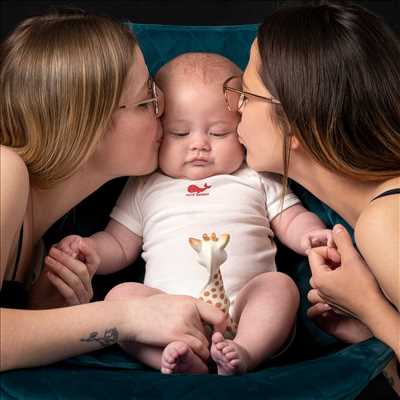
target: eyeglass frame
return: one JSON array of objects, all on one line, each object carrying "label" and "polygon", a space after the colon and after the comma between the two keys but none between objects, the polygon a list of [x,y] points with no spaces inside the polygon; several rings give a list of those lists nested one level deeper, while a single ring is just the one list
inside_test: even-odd
[{"label": "eyeglass frame", "polygon": [[235,78],[242,79],[242,75],[234,75],[226,79],[223,83],[223,91],[225,102],[227,106],[229,111],[235,111],[230,108],[228,98],[227,91],[231,91],[240,95],[239,98],[237,110],[238,111],[243,107],[246,96],[251,97],[273,104],[281,104],[280,101],[272,97],[267,97],[256,94],[238,89],[231,87],[227,85],[229,81]]},{"label": "eyeglass frame", "polygon": [[[157,93],[157,85],[155,81],[152,77],[149,77],[148,81],[149,91],[150,89],[153,97],[135,103],[133,106],[138,106],[153,103],[153,109],[154,113],[157,118],[161,116],[160,109],[160,98]],[[127,105],[122,105],[118,108],[121,109],[127,108]]]}]

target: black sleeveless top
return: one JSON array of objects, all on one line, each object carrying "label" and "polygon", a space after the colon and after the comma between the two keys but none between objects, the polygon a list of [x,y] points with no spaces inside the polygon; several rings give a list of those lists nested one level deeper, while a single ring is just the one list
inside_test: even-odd
[{"label": "black sleeveless top", "polygon": [[371,202],[379,198],[387,196],[396,194],[400,194],[400,188],[394,188],[396,189],[391,189],[384,192],[378,195],[374,198],[371,201]]},{"label": "black sleeveless top", "polygon": [[26,308],[28,300],[28,294],[26,289],[23,283],[15,280],[18,266],[20,259],[22,247],[23,239],[23,225],[20,230],[17,248],[17,254],[11,281],[4,281],[2,287],[0,291],[0,307],[7,308]]}]

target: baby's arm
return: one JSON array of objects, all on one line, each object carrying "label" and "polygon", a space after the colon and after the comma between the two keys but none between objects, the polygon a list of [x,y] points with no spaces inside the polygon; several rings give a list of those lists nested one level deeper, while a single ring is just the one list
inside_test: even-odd
[{"label": "baby's arm", "polygon": [[317,215],[307,210],[300,204],[295,204],[282,212],[271,221],[271,226],[275,234],[282,243],[296,252],[305,256],[305,251],[309,248],[317,246],[326,245],[330,246],[333,244],[331,230],[326,229],[324,224]]},{"label": "baby's arm", "polygon": [[123,225],[113,219],[111,219],[104,231],[97,232],[89,238],[93,242],[100,259],[100,263],[97,272],[99,274],[110,274],[126,267],[136,260],[142,248],[142,238],[131,231]]},{"label": "baby's arm", "polygon": [[45,260],[46,268],[46,274],[49,280],[57,290],[57,296],[61,295],[67,305],[83,304],[89,302],[93,295],[91,281],[94,273],[109,274],[124,268],[134,261],[140,252],[142,239],[114,220],[111,220],[106,229],[91,236],[83,238],[77,235],[69,235],[57,244],[53,246]]},{"label": "baby's arm", "polygon": [[[92,276],[94,273],[101,274],[109,274],[115,272],[124,268],[135,261],[141,249],[143,239],[115,220],[111,219],[104,231],[100,231],[89,237],[83,237],[76,235],[69,235],[62,239],[55,247],[71,257],[84,263],[88,269],[93,271]],[[72,267],[67,264],[64,257],[64,262],[57,260],[62,264],[68,268]],[[93,261],[93,266],[89,265],[88,258],[88,254]],[[85,247],[86,251],[82,251]]]}]

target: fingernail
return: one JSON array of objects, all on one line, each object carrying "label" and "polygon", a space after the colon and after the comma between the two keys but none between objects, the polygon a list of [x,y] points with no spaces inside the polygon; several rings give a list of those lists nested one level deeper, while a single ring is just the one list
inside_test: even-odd
[{"label": "fingernail", "polygon": [[305,254],[308,256],[311,250],[312,249],[308,248],[305,250]]},{"label": "fingernail", "polygon": [[333,231],[338,234],[339,232],[340,234],[343,230],[344,229],[342,225],[338,224],[334,226]]}]

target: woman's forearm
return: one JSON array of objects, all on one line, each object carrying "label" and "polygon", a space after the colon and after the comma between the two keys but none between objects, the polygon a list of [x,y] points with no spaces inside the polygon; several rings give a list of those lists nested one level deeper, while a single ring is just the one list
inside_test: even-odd
[{"label": "woman's forearm", "polygon": [[30,367],[44,365],[69,357],[88,352],[116,343],[120,336],[120,328],[123,318],[123,308],[112,302],[96,302],[88,304],[65,308],[45,310],[17,310],[4,308],[0,310],[1,322],[0,364],[1,370]]},{"label": "woman's forearm", "polygon": [[392,348],[395,353],[398,360],[400,360],[400,313],[382,296],[378,306],[370,307],[365,316],[361,316],[362,321],[367,325],[372,332],[373,335]]}]

